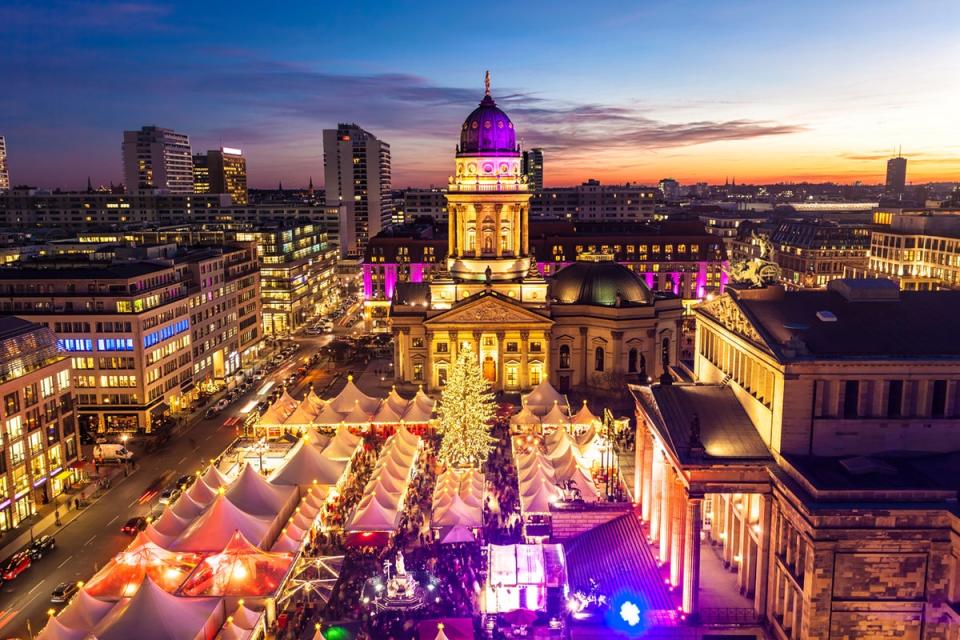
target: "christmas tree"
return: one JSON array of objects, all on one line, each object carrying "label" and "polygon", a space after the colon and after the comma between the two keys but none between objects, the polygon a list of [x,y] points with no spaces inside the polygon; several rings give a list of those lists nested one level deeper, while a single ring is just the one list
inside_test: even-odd
[{"label": "christmas tree", "polygon": [[438,411],[438,430],[442,435],[442,441],[438,456],[441,461],[453,467],[480,467],[486,460],[495,440],[490,436],[491,422],[495,415],[496,406],[493,394],[474,353],[465,349],[458,355],[441,396]]}]

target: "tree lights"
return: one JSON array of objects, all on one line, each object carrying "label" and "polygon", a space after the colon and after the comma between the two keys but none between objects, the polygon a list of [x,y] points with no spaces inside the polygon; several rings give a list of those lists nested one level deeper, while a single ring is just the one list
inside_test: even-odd
[{"label": "tree lights", "polygon": [[441,396],[438,411],[438,430],[443,437],[438,456],[441,461],[453,467],[480,467],[486,460],[495,440],[490,436],[491,422],[495,415],[496,408],[493,394],[474,353],[465,349],[459,353]]}]

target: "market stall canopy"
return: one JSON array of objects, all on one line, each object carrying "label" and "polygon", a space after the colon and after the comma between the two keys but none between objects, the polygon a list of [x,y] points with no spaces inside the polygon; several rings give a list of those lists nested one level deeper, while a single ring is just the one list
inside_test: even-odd
[{"label": "market stall canopy", "polygon": [[373,413],[364,408],[358,400],[353,405],[352,409],[343,416],[342,421],[345,424],[361,425],[370,423],[372,418]]},{"label": "market stall canopy", "polygon": [[477,540],[470,529],[463,525],[455,525],[445,530],[441,530],[440,539],[441,544],[471,543]]},{"label": "market stall canopy", "polygon": [[[329,402],[321,410],[315,418],[313,423],[325,425],[334,425],[342,423],[344,414],[341,413],[335,410]],[[261,419],[261,423],[266,422]]]},{"label": "market stall canopy", "polygon": [[521,506],[521,511],[525,514],[537,513],[538,514],[545,514],[550,512],[550,506],[554,503],[561,499],[562,495],[559,489],[554,485],[548,482],[543,482],[537,485],[531,485],[532,490],[527,494],[521,494],[520,498]]},{"label": "market stall canopy", "polygon": [[587,400],[583,400],[582,406],[579,410],[571,419],[571,423],[578,425],[593,425],[601,420],[588,409]]},{"label": "market stall canopy", "polygon": [[318,448],[309,444],[309,440],[301,440],[283,464],[271,474],[269,482],[276,485],[297,486],[305,488],[314,484],[333,485],[337,483],[345,470],[347,465],[346,461],[336,460],[323,456]]},{"label": "market stall canopy", "polygon": [[165,508],[161,515],[152,525],[157,532],[164,536],[177,536],[185,530],[193,520],[178,516],[171,508]]},{"label": "market stall canopy", "polygon": [[372,417],[371,422],[385,424],[395,424],[401,422],[402,416],[402,412],[405,408],[405,406],[401,412],[399,412],[393,407],[389,401],[384,401],[380,406],[375,415]]},{"label": "market stall canopy", "polygon": [[540,424],[540,418],[531,411],[528,407],[524,406],[521,411],[511,417],[509,423],[514,426],[531,426]]},{"label": "market stall canopy", "polygon": [[539,384],[529,393],[522,397],[522,403],[537,415],[541,416],[547,413],[552,407],[555,402],[565,407],[568,404],[565,396],[557,391],[546,378]]},{"label": "market stall canopy", "polygon": [[314,409],[314,416],[325,406],[326,402],[317,395],[311,383],[310,388],[304,399],[304,401],[309,403]]},{"label": "market stall canopy", "polygon": [[88,581],[84,588],[87,593],[100,599],[116,601],[133,595],[146,575],[161,588],[170,593],[175,592],[198,564],[200,558],[197,554],[172,552],[162,548],[148,541],[138,542],[139,546],[134,549],[128,549],[118,554]]},{"label": "market stall canopy", "polygon": [[260,546],[265,543],[274,518],[260,518],[243,511],[224,496],[218,496],[206,513],[191,524],[183,534],[176,539],[172,546],[179,551],[208,552],[217,552],[223,549],[237,531],[242,532],[245,538]]},{"label": "market stall canopy", "polygon": [[224,621],[224,605],[221,598],[182,598],[167,593],[147,577],[143,581],[133,597],[117,603],[97,625],[93,634],[97,640],[175,640],[213,637]]},{"label": "market stall canopy", "polygon": [[59,621],[57,617],[51,616],[48,620],[46,625],[40,633],[35,636],[35,640],[86,640],[89,636],[89,632],[84,629],[79,629],[68,627]]},{"label": "market stall canopy", "polygon": [[207,507],[217,495],[216,489],[209,486],[202,478],[198,478],[184,493],[190,497],[193,502]]},{"label": "market stall canopy", "polygon": [[482,526],[482,510],[478,507],[473,506],[466,504],[459,495],[454,495],[452,499],[446,507],[439,512],[433,512],[432,523],[434,527],[455,526],[459,525],[474,528]]},{"label": "market stall canopy", "polygon": [[[188,493],[183,493],[177,499],[168,509],[172,511],[181,518],[187,521],[191,521],[201,514],[205,509],[206,504],[200,504],[193,500]],[[203,481],[197,481],[198,484]]]},{"label": "market stall canopy", "polygon": [[243,604],[238,604],[237,608],[229,615],[233,618],[234,624],[244,629],[251,630],[255,629],[260,622],[263,614],[247,607]]},{"label": "market stall canopy", "polygon": [[386,509],[377,499],[373,498],[355,512],[347,529],[348,532],[380,531],[392,532],[395,526],[398,511]]},{"label": "market stall canopy", "polygon": [[272,484],[256,469],[248,463],[226,492],[226,498],[244,512],[261,517],[278,517],[286,518],[292,509],[298,493],[296,488]]},{"label": "market stall canopy", "polygon": [[225,596],[256,597],[272,595],[278,591],[293,561],[293,554],[287,553],[265,552],[253,545],[238,531],[221,552],[206,557],[199,563],[184,584],[181,591],[183,595],[194,597],[199,596]]},{"label": "market stall canopy", "polygon": [[113,603],[104,601],[94,597],[81,588],[66,607],[58,614],[57,618],[62,625],[72,629],[90,630],[106,616],[113,607]]},{"label": "market stall canopy", "polygon": [[398,394],[395,386],[392,386],[391,390],[383,402],[390,406],[393,411],[400,415],[402,415],[407,410],[408,406],[412,401],[404,398]]},{"label": "market stall canopy", "polygon": [[236,625],[234,621],[228,618],[227,622],[222,627],[217,635],[215,640],[249,640],[253,634],[252,630],[245,629]]},{"label": "market stall canopy", "polygon": [[299,405],[298,401],[290,395],[286,388],[284,388],[283,392],[274,405],[280,408],[284,415],[289,416],[296,410]]},{"label": "market stall canopy", "polygon": [[344,414],[352,411],[355,405],[359,404],[362,411],[369,415],[373,414],[377,410],[380,400],[367,395],[360,390],[353,381],[352,374],[348,379],[344,389],[334,398],[329,401],[328,405],[338,412]]},{"label": "market stall canopy", "polygon": [[561,404],[555,401],[549,412],[544,415],[541,419],[542,424],[554,426],[567,426],[570,422],[569,416],[561,408]]},{"label": "market stall canopy", "polygon": [[312,404],[304,399],[297,408],[283,423],[287,425],[307,425],[311,424],[319,412]]},{"label": "market stall canopy", "polygon": [[215,490],[221,487],[224,487],[230,484],[231,480],[217,469],[216,466],[211,464],[201,478],[209,487]]}]

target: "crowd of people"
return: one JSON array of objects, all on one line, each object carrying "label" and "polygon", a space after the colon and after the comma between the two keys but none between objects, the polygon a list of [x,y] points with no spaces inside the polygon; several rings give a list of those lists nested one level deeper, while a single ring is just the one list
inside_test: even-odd
[{"label": "crowd of people", "polygon": [[513,461],[509,423],[505,418],[496,422],[491,433],[496,442],[485,465],[486,495],[483,508],[484,523],[483,536],[485,541],[494,544],[513,544],[521,541],[523,532],[518,489],[517,471]]}]

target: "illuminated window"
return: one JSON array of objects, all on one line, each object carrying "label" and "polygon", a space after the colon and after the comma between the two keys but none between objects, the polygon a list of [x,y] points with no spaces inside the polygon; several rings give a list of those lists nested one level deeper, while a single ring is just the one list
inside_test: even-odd
[{"label": "illuminated window", "polygon": [[510,365],[506,367],[506,387],[518,387],[518,367],[515,365]]},{"label": "illuminated window", "polygon": [[569,345],[561,345],[559,349],[559,368],[564,369],[570,369],[570,349]]}]

